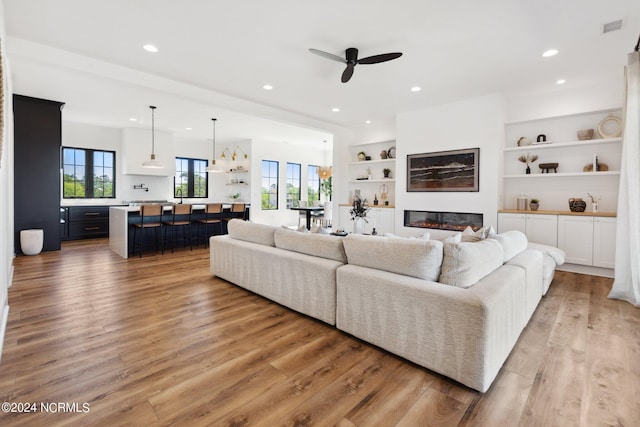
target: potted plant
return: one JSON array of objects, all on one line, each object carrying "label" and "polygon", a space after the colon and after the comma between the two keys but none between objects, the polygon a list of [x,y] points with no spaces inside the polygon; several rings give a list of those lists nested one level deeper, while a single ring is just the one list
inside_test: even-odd
[{"label": "potted plant", "polygon": [[239,199],[241,194],[238,192],[239,193],[235,193],[229,194],[229,198],[234,202],[237,202]]},{"label": "potted plant", "polygon": [[364,234],[364,223],[368,222],[366,218],[369,207],[366,200],[359,197],[355,195],[353,202],[352,209],[350,210],[351,218],[354,222],[354,234]]},{"label": "potted plant", "polygon": [[539,207],[540,200],[535,198],[532,198],[530,201],[529,206],[532,211],[537,211]]},{"label": "potted plant", "polygon": [[388,168],[384,168],[383,170],[384,178],[389,178],[390,176],[391,170]]}]

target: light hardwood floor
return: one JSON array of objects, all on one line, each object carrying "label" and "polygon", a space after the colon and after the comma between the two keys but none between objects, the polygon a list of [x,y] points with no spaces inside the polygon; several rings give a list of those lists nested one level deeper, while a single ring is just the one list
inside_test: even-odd
[{"label": "light hardwood floor", "polygon": [[[9,291],[10,313],[0,370],[0,402],[37,404],[38,413],[0,413],[0,426],[117,425],[159,426],[163,425],[296,426],[318,425],[357,426],[563,426],[640,426],[640,309],[606,297],[612,280],[560,271],[488,393],[479,393],[345,334],[325,324],[299,314],[209,275],[207,250],[201,248],[125,260],[110,251],[105,240],[65,242],[61,251],[16,258],[13,285]],[[40,403],[78,403],[77,412],[42,413]]]}]

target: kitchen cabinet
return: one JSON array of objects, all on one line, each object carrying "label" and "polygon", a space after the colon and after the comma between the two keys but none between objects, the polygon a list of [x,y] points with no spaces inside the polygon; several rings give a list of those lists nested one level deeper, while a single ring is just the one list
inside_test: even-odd
[{"label": "kitchen cabinet", "polygon": [[68,240],[74,240],[88,238],[109,237],[109,206],[72,206],[68,208]]},{"label": "kitchen cabinet", "polygon": [[44,229],[43,251],[60,250],[61,244],[60,179],[61,121],[61,110],[65,103],[18,95],[13,95],[14,134],[14,240],[16,253],[21,253],[20,244],[20,231],[26,229]]}]

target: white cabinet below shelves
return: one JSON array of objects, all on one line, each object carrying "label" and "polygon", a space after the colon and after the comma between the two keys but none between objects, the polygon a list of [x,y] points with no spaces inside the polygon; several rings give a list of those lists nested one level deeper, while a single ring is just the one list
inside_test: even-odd
[{"label": "white cabinet below shelves", "polygon": [[557,215],[535,214],[527,214],[499,213],[498,218],[498,231],[501,233],[506,231],[515,230],[523,232],[527,237],[528,241],[535,243],[543,244],[555,247],[557,246]]},{"label": "white cabinet below shelves", "polygon": [[558,218],[558,247],[566,252],[565,261],[569,263],[585,265],[592,265],[593,261],[593,217],[573,216],[568,216],[560,215]]},{"label": "white cabinet below shelves", "polygon": [[[373,208],[372,206],[367,215],[367,223],[365,223],[365,233],[370,234],[375,226],[376,232],[381,235],[385,233],[394,233],[395,222],[394,208]],[[333,229],[341,228],[348,232],[353,232],[353,222],[350,214],[351,206],[339,206],[339,225]]]},{"label": "white cabinet below shelves", "polygon": [[616,235],[616,218],[604,218],[596,217],[594,219],[593,236],[593,266],[608,268],[614,269],[615,265]]}]

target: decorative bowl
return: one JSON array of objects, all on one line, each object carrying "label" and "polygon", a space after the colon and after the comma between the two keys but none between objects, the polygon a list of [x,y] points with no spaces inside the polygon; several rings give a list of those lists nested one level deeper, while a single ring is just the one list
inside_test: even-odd
[{"label": "decorative bowl", "polygon": [[581,130],[577,131],[577,134],[578,140],[591,140],[593,137],[594,133],[594,129],[584,129],[586,130]]}]

